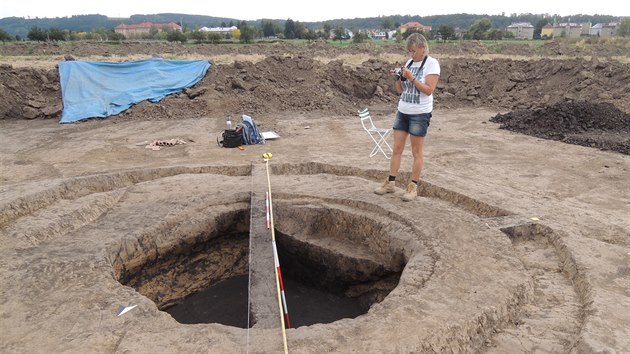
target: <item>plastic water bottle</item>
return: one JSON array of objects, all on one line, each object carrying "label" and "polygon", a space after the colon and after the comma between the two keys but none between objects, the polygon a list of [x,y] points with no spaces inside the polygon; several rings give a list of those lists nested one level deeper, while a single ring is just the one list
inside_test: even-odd
[{"label": "plastic water bottle", "polygon": [[227,129],[231,129],[232,127],[231,116],[228,116],[226,119]]}]

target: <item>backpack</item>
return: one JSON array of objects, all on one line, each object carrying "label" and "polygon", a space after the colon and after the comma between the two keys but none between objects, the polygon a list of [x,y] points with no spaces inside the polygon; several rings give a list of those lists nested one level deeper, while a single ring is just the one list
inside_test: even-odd
[{"label": "backpack", "polygon": [[258,128],[254,120],[250,116],[244,115],[242,116],[243,122],[242,120],[243,134],[243,144],[247,145],[258,144],[264,144],[265,140]]},{"label": "backpack", "polygon": [[238,127],[235,129],[228,129],[221,131],[217,137],[217,143],[220,147],[231,148],[235,148],[240,146],[244,144],[243,137],[243,130]]}]

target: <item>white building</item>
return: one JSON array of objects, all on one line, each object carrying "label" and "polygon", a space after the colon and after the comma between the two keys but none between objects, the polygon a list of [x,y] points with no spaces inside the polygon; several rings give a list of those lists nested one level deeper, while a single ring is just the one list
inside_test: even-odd
[{"label": "white building", "polygon": [[376,31],[372,32],[371,37],[375,40],[379,40],[394,39],[395,37],[396,31],[394,30],[390,30],[392,31]]},{"label": "white building", "polygon": [[200,31],[213,33],[224,34],[230,33],[238,28],[236,26],[226,27],[214,27],[210,28],[203,26],[205,27],[200,28]]}]

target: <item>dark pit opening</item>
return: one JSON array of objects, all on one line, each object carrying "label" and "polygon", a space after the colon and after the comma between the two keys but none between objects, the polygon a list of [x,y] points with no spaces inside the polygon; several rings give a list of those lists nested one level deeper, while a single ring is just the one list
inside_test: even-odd
[{"label": "dark pit opening", "polygon": [[128,259],[113,262],[119,281],[123,284],[135,288],[138,292],[154,301],[159,309],[168,312],[177,321],[184,324],[203,323],[217,323],[244,328],[247,326],[247,283],[242,287],[242,279],[248,278],[249,227],[249,209],[242,209],[223,213],[210,219],[193,217],[184,223],[168,230],[160,230],[160,235],[149,235],[134,244],[122,244],[120,250],[135,249]]},{"label": "dark pit opening", "polygon": [[335,294],[325,290],[314,287],[304,283],[299,277],[297,280],[293,274],[283,274],[283,282],[285,289],[286,299],[290,317],[290,324],[294,328],[320,323],[330,323],[345,318],[356,318],[366,312],[357,299]]},{"label": "dark pit opening", "polygon": [[235,276],[217,283],[204,290],[194,293],[187,297],[177,304],[164,310],[179,322],[185,324],[208,323],[215,323],[242,328],[247,328],[248,323],[247,320],[248,314],[247,310],[248,302],[248,274]]},{"label": "dark pit opening", "polygon": [[290,235],[276,232],[280,265],[283,277],[291,324],[294,328],[317,323],[329,323],[345,318],[355,318],[367,312],[372,304],[382,301],[397,285],[402,271],[393,271],[371,260],[344,254],[335,249],[329,249],[301,241]]},{"label": "dark pit opening", "polygon": [[[308,218],[330,226],[323,229],[303,229],[315,234],[284,232],[276,229],[276,238],[291,324],[292,328],[319,323],[329,323],[344,318],[355,318],[367,312],[372,304],[382,301],[397,285],[404,265],[402,253],[382,252],[378,254],[367,246],[353,247],[359,238],[383,238],[384,227],[367,218],[356,217],[351,214],[332,211],[321,215],[322,210],[298,208],[297,213],[291,212],[285,214],[296,219],[283,221],[284,225],[300,225]],[[249,258],[249,209],[224,213],[211,220],[206,220],[193,227],[177,227],[164,245],[152,245],[159,251],[154,254],[140,251],[153,247],[138,248],[136,255],[119,266],[119,281],[153,300],[160,310],[165,311],[182,324],[217,323],[246,329],[248,324]],[[249,326],[255,326],[256,314],[250,313]],[[307,239],[311,237],[331,242],[313,243]],[[375,234],[357,236],[356,233],[372,232]],[[198,233],[191,236],[190,230],[197,228]],[[142,245],[157,241],[142,240]]]},{"label": "dark pit opening", "polygon": [[380,302],[397,286],[406,262],[402,250],[391,249],[390,237],[387,225],[381,224],[368,215],[329,207],[309,206],[295,206],[279,204],[278,213],[280,222],[275,234],[277,243],[280,265],[285,282],[285,290],[292,327],[297,327],[319,323],[329,323],[344,318],[355,318],[366,313],[374,303]]}]

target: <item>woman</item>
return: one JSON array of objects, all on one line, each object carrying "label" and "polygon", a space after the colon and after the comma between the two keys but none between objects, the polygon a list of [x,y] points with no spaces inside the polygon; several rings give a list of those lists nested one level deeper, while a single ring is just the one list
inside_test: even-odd
[{"label": "woman", "polygon": [[389,178],[384,181],[383,185],[376,189],[375,193],[381,195],[395,192],[395,182],[401,162],[402,155],[408,136],[410,139],[413,158],[411,181],[408,185],[406,191],[402,197],[403,201],[413,201],[417,195],[417,190],[423,165],[423,147],[433,109],[433,92],[437,85],[440,74],[440,67],[438,62],[435,58],[428,56],[429,50],[426,38],[417,32],[409,36],[406,43],[411,58],[401,70],[394,70],[397,80],[395,84],[397,91],[400,95],[397,112],[393,127],[394,145],[390,165]]}]

